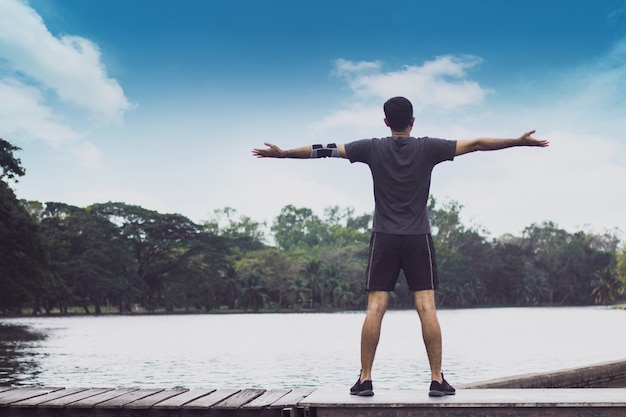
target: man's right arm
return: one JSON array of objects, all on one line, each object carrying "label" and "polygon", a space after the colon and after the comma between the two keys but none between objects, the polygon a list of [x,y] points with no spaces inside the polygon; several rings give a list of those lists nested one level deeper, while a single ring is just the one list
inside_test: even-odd
[{"label": "man's right arm", "polygon": [[[260,158],[282,158],[303,159],[307,159],[311,158],[312,152],[312,146],[305,146],[288,150],[284,150],[273,144],[265,142],[266,148],[260,148],[252,150],[253,155]],[[344,144],[337,144],[337,149],[341,158],[347,158]]]},{"label": "man's right arm", "polygon": [[478,138],[471,140],[461,140],[457,141],[455,156],[461,155],[477,151],[488,151],[504,149],[512,147],[526,146],[537,147],[545,147],[549,146],[549,142],[546,140],[540,140],[532,137],[536,130],[532,130],[515,139]]}]

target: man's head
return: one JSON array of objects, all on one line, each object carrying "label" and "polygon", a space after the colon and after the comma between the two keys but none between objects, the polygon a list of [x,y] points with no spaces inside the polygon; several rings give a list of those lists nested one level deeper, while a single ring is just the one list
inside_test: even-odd
[{"label": "man's head", "polygon": [[411,102],[407,99],[403,97],[393,97],[386,101],[384,105],[385,121],[392,131],[401,132],[408,128],[413,122],[413,108]]}]

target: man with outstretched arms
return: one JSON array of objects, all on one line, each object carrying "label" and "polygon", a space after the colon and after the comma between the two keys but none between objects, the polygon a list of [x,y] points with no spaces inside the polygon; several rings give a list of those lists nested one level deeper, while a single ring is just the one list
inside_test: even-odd
[{"label": "man with outstretched arms", "polygon": [[273,144],[265,143],[266,148],[253,149],[253,155],[262,158],[308,158],[337,157],[367,164],[372,172],[375,207],[364,288],[368,291],[368,304],[361,335],[361,371],[358,381],[349,389],[352,395],[369,396],[374,395],[371,375],[374,358],[380,335],[382,320],[388,306],[389,292],[394,290],[400,270],[404,271],[409,288],[414,292],[414,304],[421,322],[422,333],[431,371],[430,396],[455,395],[455,390],[444,378],[442,371],[442,341],[440,328],[436,313],[435,294],[439,281],[434,247],[430,232],[427,208],[432,168],[441,162],[475,151],[489,151],[521,146],[544,147],[549,145],[548,141],[535,139],[532,130],[515,139],[480,138],[469,140],[448,140],[425,137],[415,138],[410,135],[414,122],[412,103],[404,97],[393,97],[384,104],[385,124],[391,129],[391,136],[385,138],[365,139],[343,144],[319,144],[288,150],[284,150]]}]

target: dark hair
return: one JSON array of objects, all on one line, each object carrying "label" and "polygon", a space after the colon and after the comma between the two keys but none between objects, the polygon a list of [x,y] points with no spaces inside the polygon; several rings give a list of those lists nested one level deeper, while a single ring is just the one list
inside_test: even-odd
[{"label": "dark hair", "polygon": [[393,97],[386,101],[384,105],[384,111],[388,126],[394,131],[402,131],[406,129],[411,122],[413,115],[413,108],[411,102],[407,99],[403,97]]}]

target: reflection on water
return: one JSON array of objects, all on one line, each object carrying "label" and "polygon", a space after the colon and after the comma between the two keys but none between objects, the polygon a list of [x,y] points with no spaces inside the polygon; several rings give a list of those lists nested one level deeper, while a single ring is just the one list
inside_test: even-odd
[{"label": "reflection on water", "polygon": [[22,385],[22,383],[27,385],[32,384],[32,377],[38,374],[38,362],[36,358],[30,354],[32,347],[38,342],[44,339],[45,335],[39,332],[29,329],[26,325],[13,325],[0,323],[0,386]]},{"label": "reflection on water", "polygon": [[[2,383],[7,384],[77,387],[202,388],[283,388],[316,387],[345,389],[353,383],[359,371],[359,341],[363,312],[352,313],[125,316],[71,317],[2,319]],[[597,307],[578,308],[514,308],[441,310],[439,314],[444,340],[444,371],[450,383],[461,384],[521,374],[551,371],[609,361],[626,359],[626,311]],[[400,389],[428,384],[430,377],[418,319],[415,311],[389,311],[385,317],[374,369],[375,385],[381,389]]]}]

